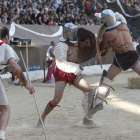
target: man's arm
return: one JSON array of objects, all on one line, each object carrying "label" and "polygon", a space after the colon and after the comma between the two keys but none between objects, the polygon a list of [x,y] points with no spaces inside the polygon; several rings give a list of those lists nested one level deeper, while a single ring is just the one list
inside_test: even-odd
[{"label": "man's arm", "polygon": [[108,51],[109,47],[108,42],[108,35],[105,33],[103,37],[103,40],[100,45],[101,55],[102,56],[106,55]]},{"label": "man's arm", "polygon": [[10,58],[8,61],[8,62],[10,65],[13,71],[17,77],[18,77],[25,87],[25,88],[29,90],[32,95],[35,91],[35,90],[33,86],[28,84],[26,79],[20,67],[16,62],[14,59],[15,58]]},{"label": "man's arm", "polygon": [[42,25],[43,24],[42,21],[41,17],[42,16],[38,17],[39,23]]}]

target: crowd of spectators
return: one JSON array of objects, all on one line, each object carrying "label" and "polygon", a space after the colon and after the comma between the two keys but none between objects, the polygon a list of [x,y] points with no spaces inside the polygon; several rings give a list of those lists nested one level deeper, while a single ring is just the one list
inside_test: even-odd
[{"label": "crowd of spectators", "polygon": [[140,0],[121,0],[129,6],[135,9],[140,11]]},{"label": "crowd of spectators", "polygon": [[82,7],[81,9],[77,0],[0,0],[0,23],[12,23],[13,21],[17,24],[28,24],[47,25],[62,25],[66,23],[71,22],[75,24],[76,25],[97,25],[101,23],[96,22],[93,17],[95,13],[107,8],[105,3],[103,6],[98,3],[97,0],[93,0],[92,4],[90,1],[86,0],[82,0]]}]

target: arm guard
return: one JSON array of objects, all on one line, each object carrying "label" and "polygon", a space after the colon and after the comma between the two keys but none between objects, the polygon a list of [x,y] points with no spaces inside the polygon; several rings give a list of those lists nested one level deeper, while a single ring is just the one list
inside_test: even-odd
[{"label": "arm guard", "polygon": [[117,12],[115,12],[115,14],[116,20],[121,22],[127,24],[126,19],[125,20],[124,16]]},{"label": "arm guard", "polygon": [[68,73],[74,73],[76,75],[80,75],[82,71],[79,66],[80,65],[72,62],[68,62],[67,59],[67,53],[69,49],[68,45],[65,43],[60,42],[60,44],[59,42],[55,48],[55,52],[56,66],[61,70]]},{"label": "arm guard", "polygon": [[27,81],[22,71],[20,70],[18,70],[15,74],[20,80],[23,84],[25,87],[27,85]]}]

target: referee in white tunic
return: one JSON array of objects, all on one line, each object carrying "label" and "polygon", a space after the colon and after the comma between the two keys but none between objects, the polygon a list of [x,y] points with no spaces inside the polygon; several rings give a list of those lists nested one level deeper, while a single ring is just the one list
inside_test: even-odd
[{"label": "referee in white tunic", "polygon": [[[9,39],[9,30],[5,27],[0,27],[0,75],[1,75],[3,70],[6,66],[10,65],[14,74],[18,77],[23,84],[25,88],[29,90],[31,94],[35,92],[35,90],[33,86],[27,83],[27,81],[20,67],[17,63],[19,60],[19,59],[15,51],[8,45]],[[0,140],[5,140],[5,132],[9,119],[10,113],[10,109],[7,98],[5,91],[4,86],[2,82],[1,76],[0,77]]]}]

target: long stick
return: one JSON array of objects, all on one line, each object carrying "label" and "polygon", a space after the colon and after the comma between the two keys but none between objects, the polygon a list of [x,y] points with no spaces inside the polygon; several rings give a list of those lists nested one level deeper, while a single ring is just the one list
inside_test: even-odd
[{"label": "long stick", "polygon": [[46,79],[45,71],[46,73],[45,68],[46,64],[46,60],[44,58],[43,63],[44,75],[44,79],[43,83],[45,83],[45,77]]},{"label": "long stick", "polygon": [[[44,124],[42,120],[38,106],[36,99],[35,93],[33,93],[33,95],[35,103],[39,116],[39,117],[41,121],[41,122],[44,132],[46,140],[48,140],[47,135],[45,129]],[[24,59],[22,55],[22,54],[21,50],[20,53],[24,66],[26,70],[27,76],[29,77],[29,76],[26,65]],[[30,85],[31,83],[30,77],[29,80]]]}]

